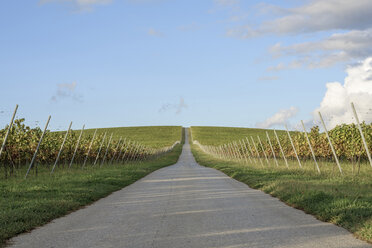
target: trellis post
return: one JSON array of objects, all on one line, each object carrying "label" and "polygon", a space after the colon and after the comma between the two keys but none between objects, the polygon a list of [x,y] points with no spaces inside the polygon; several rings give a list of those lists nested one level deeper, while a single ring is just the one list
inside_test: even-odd
[{"label": "trellis post", "polygon": [[94,133],[88,149],[88,151],[83,164],[82,167],[83,169],[85,166],[88,158],[93,144],[97,131],[97,128]]},{"label": "trellis post", "polygon": [[255,156],[251,147],[248,137],[246,137],[246,139],[250,153],[251,153],[252,159],[253,160],[256,165],[257,163],[257,162],[254,156]]},{"label": "trellis post", "polygon": [[36,159],[37,154],[43,139],[47,130],[47,128],[49,124],[51,117],[52,116],[49,116],[44,129],[38,144],[37,146],[34,154],[28,169],[26,173],[25,178],[26,179]]},{"label": "trellis post", "polygon": [[18,104],[17,104],[14,111],[8,128],[3,141],[2,145],[0,149],[0,157],[1,159],[1,155],[5,147],[8,137],[13,125],[14,121],[18,108]]},{"label": "trellis post", "polygon": [[112,164],[115,157],[118,151],[119,147],[121,143],[122,138],[121,136],[114,151],[114,153],[110,161],[110,164]]},{"label": "trellis post", "polygon": [[69,165],[69,167],[70,169],[72,165],[78,149],[82,136],[85,126],[85,124],[84,124],[80,132],[80,135],[79,135],[77,143],[72,157],[71,161]]},{"label": "trellis post", "polygon": [[112,133],[109,139],[108,144],[106,148],[106,150],[102,161],[100,166],[101,168],[104,163],[109,149],[110,145],[113,135],[113,133]]},{"label": "trellis post", "polygon": [[268,132],[266,130],[266,134],[271,150],[275,161],[277,168],[279,166],[278,163],[277,159],[276,158],[275,152],[272,145]]},{"label": "trellis post", "polygon": [[275,129],[273,130],[278,143],[283,157],[285,161],[286,167],[289,168],[288,162],[286,158],[282,147],[278,136],[275,130]]},{"label": "trellis post", "polygon": [[65,135],[59,151],[56,159],[52,169],[51,174],[53,174],[56,166],[59,160],[60,156],[62,152],[62,150],[66,141],[70,130],[72,125],[72,120],[69,125],[68,129]]},{"label": "trellis post", "polygon": [[364,136],[363,131],[361,127],[357,113],[353,102],[352,101],[351,105],[356,121],[358,126],[364,146],[368,158],[371,166],[372,168],[372,162],[371,155],[369,151],[367,143]]},{"label": "trellis post", "polygon": [[257,148],[253,138],[254,137],[250,136],[254,147],[256,151],[258,158],[262,167],[264,167],[263,163]]},{"label": "trellis post", "polygon": [[319,165],[318,165],[314,151],[311,145],[310,139],[309,138],[304,124],[302,120],[301,121],[301,122],[305,135],[306,138],[311,152],[312,154],[313,159],[315,163],[318,173],[322,173],[320,171]]},{"label": "trellis post", "polygon": [[105,132],[104,136],[101,142],[97,155],[94,163],[93,166],[95,166],[99,158],[99,156],[103,146],[105,138],[106,138],[107,132]]},{"label": "trellis post", "polygon": [[285,127],[289,138],[290,140],[290,142],[294,151],[296,158],[298,162],[300,168],[302,168],[302,165],[298,155],[292,139],[287,126],[286,124]]},{"label": "trellis post", "polygon": [[330,138],[329,134],[322,116],[320,112],[318,112],[320,118],[323,126],[325,130],[326,134],[328,140],[333,154],[337,165],[341,174],[343,174],[341,166],[338,159],[337,155]]},{"label": "trellis post", "polygon": [[257,137],[259,141],[259,143],[263,152],[265,158],[269,166],[270,164],[268,158],[264,149],[263,145],[259,136],[257,134]]}]

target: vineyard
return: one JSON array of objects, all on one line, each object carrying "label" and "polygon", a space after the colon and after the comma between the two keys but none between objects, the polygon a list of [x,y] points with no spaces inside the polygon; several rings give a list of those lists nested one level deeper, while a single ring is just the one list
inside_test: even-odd
[{"label": "vineyard", "polygon": [[130,184],[158,169],[176,163],[182,149],[181,142],[183,135],[183,127],[177,126],[119,127],[115,128],[85,129],[85,125],[80,129],[74,129],[73,123],[67,123],[65,131],[52,131],[48,129],[50,116],[44,127],[32,128],[26,124],[26,120],[22,118],[16,118],[17,106],[10,122],[4,129],[0,130],[0,179],[0,203],[2,212],[0,216],[0,248],[4,245],[6,240],[18,234],[44,224],[55,218],[62,216],[74,210],[78,209]]},{"label": "vineyard", "polygon": [[362,123],[358,124],[345,124],[339,125],[327,132],[320,132],[319,126],[315,126],[311,128],[310,132],[265,130],[253,129],[249,132],[243,129],[232,129],[231,131],[236,140],[224,141],[216,138],[203,136],[204,127],[193,127],[192,130],[194,144],[198,145],[203,151],[220,159],[240,161],[252,165],[279,167],[283,166],[288,168],[292,167],[302,169],[309,167],[319,173],[323,170],[336,169],[341,175],[344,169],[353,173],[359,173],[361,169],[361,165],[364,165],[362,169],[371,169],[372,163],[369,151],[372,151],[372,124]]},{"label": "vineyard", "polygon": [[[120,128],[87,130],[82,129],[73,131],[71,129],[71,123],[67,131],[52,132],[47,129],[47,124],[44,130],[38,128],[31,128],[25,124],[25,119],[12,119],[11,124],[0,131],[0,141],[3,145],[2,151],[0,151],[0,161],[2,174],[5,178],[24,173],[23,175],[28,176],[28,174],[37,174],[39,169],[48,170],[52,174],[61,169],[70,169],[76,167],[83,168],[87,166],[96,167],[100,167],[112,164],[123,164],[133,161],[140,161],[161,156],[173,149],[175,145],[179,143],[181,131],[181,127],[159,127],[160,131],[172,136],[173,140],[171,145],[168,140],[160,144],[162,147],[157,144],[150,146],[151,136],[149,133],[154,132],[151,127],[141,128],[125,128],[123,133]],[[147,140],[137,134],[133,136],[134,131],[147,133]],[[145,145],[133,137],[148,143]],[[129,131],[129,137],[125,136],[125,131]]]}]

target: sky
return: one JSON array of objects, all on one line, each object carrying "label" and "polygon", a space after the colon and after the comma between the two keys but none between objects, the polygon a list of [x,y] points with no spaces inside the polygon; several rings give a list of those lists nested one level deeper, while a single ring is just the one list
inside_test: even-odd
[{"label": "sky", "polygon": [[71,120],[76,130],[86,123],[86,128],[107,127],[161,125],[258,127],[263,128],[281,128],[287,123],[292,128],[298,128],[299,120],[304,120],[307,126],[319,123],[318,111],[322,112],[329,127],[354,121],[349,102],[354,102],[362,121],[372,122],[372,45],[372,0],[303,0],[264,1],[248,0],[50,0],[3,0],[0,9],[0,125],[5,126],[9,121],[15,105],[20,104],[17,117],[26,119],[26,123],[31,126],[42,126],[51,114],[50,128],[54,130],[66,130]]}]

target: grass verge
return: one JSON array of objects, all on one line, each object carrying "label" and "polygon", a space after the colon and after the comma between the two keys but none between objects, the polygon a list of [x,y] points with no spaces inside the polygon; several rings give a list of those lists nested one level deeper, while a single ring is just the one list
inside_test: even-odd
[{"label": "grass verge", "polygon": [[182,144],[175,147],[171,152],[157,159],[134,164],[105,166],[102,168],[93,168],[65,170],[60,172],[55,176],[51,176],[49,170],[40,171],[39,175],[25,180],[18,178],[13,178],[6,180],[0,182],[0,247],[5,246],[7,240],[21,233],[29,231],[35,227],[43,225],[56,218],[78,209],[129,185],[141,178],[156,170],[176,163],[182,151]]},{"label": "grass verge", "polygon": [[214,168],[219,170],[231,177],[246,184],[252,188],[261,190],[278,198],[287,204],[313,215],[323,221],[330,222],[345,228],[351,232],[357,237],[372,244],[372,178],[371,173],[354,176],[335,176],[332,174],[325,174],[319,175],[314,171],[295,169],[278,168],[270,167],[262,168],[252,165],[246,165],[240,162],[228,161],[218,159],[204,153],[195,145],[191,145],[194,156],[197,162],[201,165]]}]

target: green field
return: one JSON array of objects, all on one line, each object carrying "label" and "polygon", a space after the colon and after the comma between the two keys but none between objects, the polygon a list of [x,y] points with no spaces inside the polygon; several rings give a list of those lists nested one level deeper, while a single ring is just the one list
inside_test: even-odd
[{"label": "green field", "polygon": [[[148,147],[155,148],[159,148],[173,145],[174,142],[180,140],[182,127],[180,126],[143,126],[141,127],[125,127],[105,128],[101,128],[97,130],[97,134],[103,134],[107,131],[107,135],[111,135],[113,132],[113,140],[119,140],[121,136],[123,139],[126,138],[130,140],[139,142],[144,145]],[[92,136],[95,130],[96,129],[88,129],[84,131],[84,136]],[[74,132],[78,132],[81,130],[76,130]]]},{"label": "green field", "polygon": [[[278,160],[279,166],[276,166],[274,159],[269,159],[269,163],[261,157],[262,165],[257,157],[251,161],[243,159],[239,160],[224,160],[205,153],[196,145],[192,145],[192,151],[198,163],[205,166],[215,168],[253,188],[262,190],[280,199],[289,205],[303,210],[308,213],[312,214],[321,220],[334,223],[347,229],[360,238],[372,243],[372,169],[368,163],[353,164],[346,161],[340,161],[344,171],[344,176],[340,175],[335,163],[331,161],[319,161],[322,173],[318,175],[312,160],[301,161],[304,169],[300,169],[297,160],[289,159],[289,169],[285,164],[283,159]],[[212,128],[207,131],[208,127],[196,128],[196,133],[193,126],[192,132],[194,139],[203,144],[215,145],[225,143],[229,140],[237,140],[247,135],[257,134],[256,129]],[[213,132],[213,130],[223,130],[222,135]],[[227,138],[230,131],[233,138]]]},{"label": "green field", "polygon": [[[266,132],[267,130],[272,137],[273,135],[273,131],[264,129],[244,128],[226,127],[222,127],[192,126],[191,129],[192,136],[194,140],[197,140],[204,145],[214,145],[216,146],[243,139],[246,137],[253,136],[255,139],[258,135],[261,139],[266,140]],[[277,133],[279,136],[286,135],[286,132],[282,130],[277,130]]]},{"label": "green field", "polygon": [[[50,168],[44,167],[40,167],[37,176],[33,175],[25,180],[23,170],[19,170],[15,175],[5,180],[0,180],[0,246],[4,246],[7,239],[46,223],[56,218],[78,209],[130,184],[152,172],[160,168],[176,163],[182,150],[182,144],[179,144],[170,152],[158,158],[136,163],[131,162],[124,165],[120,164],[105,165],[101,168],[88,166],[80,170],[80,166],[67,169],[58,170],[58,173],[50,175]],[[119,128],[107,129],[111,131],[116,131],[116,137],[124,133],[135,140],[142,139],[142,142],[154,147],[168,145],[172,145],[175,141],[183,139],[182,127],[140,127],[138,128]],[[148,140],[144,139],[148,136]]]}]

